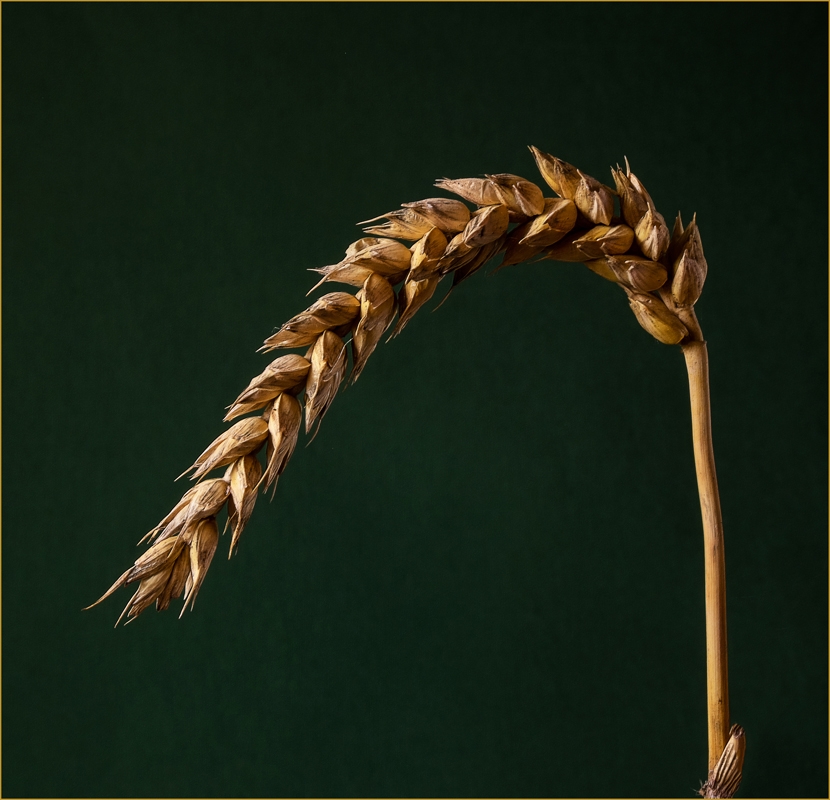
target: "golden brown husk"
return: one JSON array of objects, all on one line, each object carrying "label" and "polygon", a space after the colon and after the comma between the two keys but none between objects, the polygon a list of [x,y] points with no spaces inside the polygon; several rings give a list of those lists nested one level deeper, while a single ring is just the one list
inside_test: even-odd
[{"label": "golden brown husk", "polygon": [[[224,420],[229,421],[243,414],[262,408],[266,403],[285,391],[297,391],[304,386],[306,377],[310,368],[310,362],[302,356],[295,354],[287,354],[276,359],[258,376],[254,378],[229,408]],[[356,307],[359,309],[359,300]]]},{"label": "golden brown husk", "polygon": [[708,270],[695,217],[679,238],[677,245],[679,252],[673,262],[673,274],[671,288],[671,295],[676,304],[683,306],[690,306],[695,304],[700,297]]},{"label": "golden brown husk", "polygon": [[629,300],[631,308],[641,326],[659,341],[665,344],[679,344],[688,334],[688,329],[660,300],[652,295],[640,292],[629,292]]},{"label": "golden brown husk", "polygon": [[275,401],[269,415],[268,422],[269,437],[267,445],[266,458],[267,465],[264,476],[265,488],[275,485],[278,478],[284,470],[295,448],[300,430],[302,417],[302,409],[298,401],[293,396],[284,393]]},{"label": "golden brown husk", "polygon": [[229,559],[235,550],[240,537],[253,511],[257,495],[257,491],[262,473],[262,469],[259,461],[255,456],[248,454],[237,460],[228,468],[225,477],[230,486],[230,494],[228,502],[228,519],[227,524],[232,527],[232,537],[229,550]]},{"label": "golden brown husk", "polygon": [[367,279],[358,295],[361,304],[360,318],[352,340],[353,361],[352,382],[358,379],[369,357],[374,350],[383,334],[391,324],[396,311],[396,296],[388,281],[375,273]]},{"label": "golden brown husk", "polygon": [[346,350],[342,339],[330,331],[326,331],[317,341],[311,351],[311,365],[306,386],[306,416],[305,429],[308,433],[316,420],[321,420],[331,404],[345,375],[346,367]]}]

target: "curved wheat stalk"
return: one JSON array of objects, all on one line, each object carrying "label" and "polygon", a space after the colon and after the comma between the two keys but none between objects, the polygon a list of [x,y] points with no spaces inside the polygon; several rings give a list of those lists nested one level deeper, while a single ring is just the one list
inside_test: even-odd
[{"label": "curved wheat stalk", "polygon": [[[558,158],[531,147],[538,169],[556,197],[546,197],[538,185],[511,173],[436,182],[436,186],[463,199],[427,198],[361,223],[367,236],[351,244],[340,262],[314,270],[322,276],[312,291],[330,282],[356,287],[356,294],[336,290],[325,294],[267,338],[261,350],[304,350],[275,358],[228,407],[225,422],[242,417],[212,442],[185,473],[198,482],[144,538],[151,545],[93,606],[128,584],[139,584],[118,620],[132,621],[153,604],[161,611],[183,594],[183,611],[194,603],[218,545],[217,515],[227,506],[226,528],[231,527],[230,558],[252,513],[259,488],[273,488],[294,453],[303,419],[306,433],[319,426],[344,380],[356,381],[379,342],[398,316],[390,338],[399,335],[413,316],[433,296],[440,281],[451,275],[451,289],[470,277],[498,253],[504,253],[500,268],[534,259],[580,262],[596,274],[621,287],[639,324],[658,341],[682,348],[689,372],[696,463],[705,541],[710,774],[700,793],[708,797],[732,797],[740,781],[745,743],[743,730],[729,724],[726,658],[725,587],[722,525],[712,449],[706,346],[694,310],[708,272],[695,216],[685,228],[678,213],[672,232],[630,166],[612,168],[614,190]],[[208,473],[224,467],[223,477],[207,478]]]}]

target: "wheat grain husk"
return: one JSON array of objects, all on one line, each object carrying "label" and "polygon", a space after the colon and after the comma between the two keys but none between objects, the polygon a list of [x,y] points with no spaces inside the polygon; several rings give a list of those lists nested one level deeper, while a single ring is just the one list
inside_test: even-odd
[{"label": "wheat grain husk", "polygon": [[167,578],[166,582],[157,597],[156,602],[157,611],[162,611],[168,608],[172,600],[181,596],[185,588],[190,572],[190,561],[188,549],[183,548],[176,557]]},{"label": "wheat grain husk", "polygon": [[634,241],[634,231],[627,225],[619,224],[614,226],[604,225],[597,225],[573,240],[574,247],[592,258],[600,258],[606,255],[620,254],[628,251]]},{"label": "wheat grain husk", "polygon": [[576,221],[577,211],[575,204],[570,200],[562,198],[546,198],[542,213],[511,231],[507,238],[505,256],[499,268],[524,262],[540,253],[542,249],[555,243],[572,230]]},{"label": "wheat grain husk", "polygon": [[368,359],[392,321],[396,312],[396,296],[388,281],[377,274],[369,277],[358,294],[361,305],[360,318],[352,340],[353,364],[351,381],[355,382],[360,375]]},{"label": "wheat grain husk", "polygon": [[463,244],[472,249],[478,248],[497,240],[506,232],[509,225],[509,218],[506,206],[502,205],[495,205],[486,207],[474,213],[470,221],[461,234]]},{"label": "wheat grain husk", "polygon": [[685,325],[663,304],[661,300],[649,294],[629,291],[628,295],[631,308],[641,326],[659,341],[665,344],[677,344],[687,337],[689,332]]},{"label": "wheat grain husk", "polygon": [[613,217],[614,209],[613,193],[611,189],[589,175],[577,170],[580,180],[574,193],[573,200],[579,210],[592,222],[596,224],[609,225]]},{"label": "wheat grain husk", "polygon": [[574,228],[577,217],[577,209],[573,201],[563,198],[546,198],[543,212],[525,225],[519,227],[515,231],[521,231],[520,242],[531,245],[548,246],[554,244]]},{"label": "wheat grain husk", "polygon": [[[258,376],[254,378],[229,408],[223,421],[229,421],[248,412],[257,410],[284,391],[295,392],[303,388],[311,363],[305,358],[296,354],[287,354],[277,358]],[[359,310],[359,300],[356,306]]]},{"label": "wheat grain husk", "polygon": [[500,239],[483,246],[474,252],[471,258],[465,260],[460,266],[452,265],[453,276],[453,280],[452,284],[453,288],[474,274],[502,249],[504,245],[504,241]]},{"label": "wheat grain husk", "polygon": [[313,291],[325,282],[338,282],[360,287],[372,273],[376,273],[393,280],[403,278],[410,267],[411,252],[405,245],[392,239],[368,237],[357,241],[347,250],[347,258],[337,264],[311,270],[324,275],[310,291]]},{"label": "wheat grain husk", "polygon": [[236,459],[258,449],[265,440],[267,433],[267,424],[264,420],[257,418],[245,418],[236,423],[214,440],[187,470],[180,477],[193,470],[191,480],[195,480],[215,468],[226,466]]},{"label": "wheat grain husk", "polygon": [[331,331],[325,331],[311,349],[310,358],[311,367],[307,378],[305,407],[306,415],[305,429],[308,434],[315,422],[322,419],[334,398],[345,375],[346,365],[346,355],[345,346],[342,339]]},{"label": "wheat grain husk", "polygon": [[450,239],[444,253],[439,262],[439,270],[442,274],[446,272],[449,264],[454,263],[460,264],[462,258],[474,256],[475,248],[466,244],[464,240],[464,233],[462,232]]},{"label": "wheat grain husk", "polygon": [[554,244],[543,249],[542,253],[543,257],[551,260],[569,262],[587,262],[593,258],[574,243],[583,236],[586,231],[577,229],[571,231]]},{"label": "wheat grain husk", "polygon": [[635,237],[640,248],[644,255],[652,260],[659,260],[664,255],[668,248],[670,240],[670,233],[663,217],[650,202],[646,212],[635,228]]},{"label": "wheat grain husk", "polygon": [[388,241],[388,237],[382,237],[370,236],[368,237],[363,237],[351,243],[345,251],[345,260],[348,260],[352,257],[373,247],[381,246],[383,242]]},{"label": "wheat grain husk", "polygon": [[292,395],[282,394],[274,403],[268,418],[269,437],[267,442],[266,457],[267,466],[263,477],[266,489],[276,482],[278,478],[283,472],[295,449],[301,425],[302,415],[302,409],[298,401]]},{"label": "wheat grain husk", "polygon": [[398,320],[390,339],[400,334],[414,315],[433,296],[442,276],[434,275],[431,277],[420,280],[407,279],[398,295]]},{"label": "wheat grain husk", "polygon": [[434,186],[458,195],[466,200],[479,206],[498,205],[502,203],[502,196],[499,190],[489,178],[474,178],[452,179],[444,178],[436,181]]},{"label": "wheat grain husk", "polygon": [[411,248],[412,252],[410,269],[406,282],[424,280],[432,276],[438,271],[441,259],[445,253],[448,246],[448,241],[443,231],[437,227],[434,227]]},{"label": "wheat grain husk", "polygon": [[426,218],[430,223],[446,234],[461,232],[470,220],[470,212],[468,207],[460,201],[448,198],[428,198],[416,202],[403,204],[403,208],[409,208]]},{"label": "wheat grain husk", "polygon": [[127,615],[127,624],[135,619],[145,610],[155,603],[164,592],[172,574],[173,564],[169,567],[140,581],[138,588],[124,609],[116,622],[116,627],[121,621]]},{"label": "wheat grain husk", "polygon": [[544,199],[542,191],[537,185],[519,176],[505,173],[486,176],[496,190],[509,213],[511,221],[517,221],[522,218],[535,216],[542,213],[544,208]]},{"label": "wheat grain husk", "polygon": [[585,262],[585,266],[596,274],[613,283],[619,283],[621,282],[615,270],[612,270],[607,257],[592,259]]},{"label": "wheat grain husk", "polygon": [[696,216],[676,242],[679,252],[674,260],[671,288],[672,297],[678,305],[689,306],[694,305],[700,297],[708,270],[696,221]]},{"label": "wheat grain husk", "polygon": [[364,232],[390,238],[413,241],[419,239],[435,225],[428,218],[412,208],[403,207],[398,209],[368,220],[356,224],[365,225],[383,219],[388,221],[383,225],[364,228]]},{"label": "wheat grain husk", "polygon": [[180,614],[180,618],[188,608],[192,607],[206,575],[218,545],[219,534],[215,518],[208,518],[198,521],[192,529],[188,528],[185,533],[190,533],[189,543],[190,573],[185,584],[184,602]]},{"label": "wheat grain husk", "polygon": [[561,197],[573,200],[580,182],[580,174],[576,167],[554,156],[543,152],[534,146],[529,146],[539,170],[543,178],[553,191]]},{"label": "wheat grain husk", "polygon": [[228,558],[232,556],[242,533],[249,520],[256,502],[257,491],[262,473],[262,469],[258,458],[250,453],[232,463],[226,472],[225,477],[230,487],[228,502],[228,510],[227,525],[233,529]]},{"label": "wheat grain husk", "polygon": [[633,185],[631,181],[618,165],[616,169],[612,169],[612,174],[620,201],[622,215],[626,222],[633,230],[648,210],[648,202],[645,196]]},{"label": "wheat grain husk", "polygon": [[669,246],[666,255],[666,260],[669,265],[673,265],[674,261],[678,258],[682,250],[683,242],[684,228],[680,212],[678,212],[672,229]]},{"label": "wheat grain husk", "polygon": [[[91,608],[99,604],[120,588],[136,581],[144,581],[171,568],[174,560],[183,547],[183,543],[174,538],[156,542],[136,560],[133,566],[124,572],[100,598],[86,608]],[[125,615],[123,611],[119,620]]]},{"label": "wheat grain husk", "polygon": [[627,254],[625,255],[612,255],[606,256],[605,261],[609,269],[614,275],[618,282],[636,291],[647,293],[655,291],[664,285],[667,279],[667,271],[663,264],[653,261],[644,257]]},{"label": "wheat grain husk", "polygon": [[284,324],[277,333],[266,339],[260,350],[266,352],[273,349],[302,347],[311,345],[324,330],[335,328],[348,323],[357,318],[360,310],[360,303],[352,294],[341,292],[333,292],[325,295],[317,300],[307,309]]},{"label": "wheat grain husk", "polygon": [[138,543],[155,539],[162,540],[176,535],[192,520],[215,515],[223,506],[228,496],[230,488],[226,481],[220,477],[203,481],[192,487],[186,492],[170,512],[152,529]]}]

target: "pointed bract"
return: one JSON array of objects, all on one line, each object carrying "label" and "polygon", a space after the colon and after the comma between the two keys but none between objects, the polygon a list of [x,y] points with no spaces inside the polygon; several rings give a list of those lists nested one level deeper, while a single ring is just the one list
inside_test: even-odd
[{"label": "pointed bract", "polygon": [[[295,354],[287,354],[276,359],[258,376],[253,379],[231,406],[224,419],[229,421],[241,415],[260,408],[284,391],[298,392],[304,385],[311,363],[302,356]],[[356,304],[359,311],[359,300]]]},{"label": "pointed bract", "polygon": [[445,233],[456,233],[463,230],[470,218],[470,212],[467,206],[460,201],[448,198],[430,198],[416,202],[403,204],[403,208],[409,208],[426,218],[430,223]]},{"label": "pointed bract", "polygon": [[572,165],[554,156],[543,152],[534,146],[529,147],[536,161],[537,166],[545,181],[560,197],[573,200],[580,182],[579,171]]},{"label": "pointed bract", "polygon": [[429,219],[411,208],[403,208],[387,213],[371,220],[367,220],[358,224],[363,225],[383,219],[388,220],[384,225],[363,228],[366,233],[412,241],[420,238],[434,225]]},{"label": "pointed bract", "polygon": [[637,291],[645,293],[655,291],[664,285],[667,279],[667,270],[661,263],[642,257],[630,255],[622,256],[607,256],[607,263],[617,276],[619,282]]},{"label": "pointed bract", "polygon": [[453,266],[453,287],[457,286],[463,281],[470,277],[482,267],[504,247],[504,240],[500,239],[489,243],[473,251],[472,257],[464,260],[463,264]]},{"label": "pointed bract", "polygon": [[284,393],[275,402],[268,418],[269,436],[267,447],[267,464],[263,478],[266,489],[275,483],[284,470],[295,449],[301,425],[302,411],[300,404],[295,398]]},{"label": "pointed bract", "polygon": [[626,253],[634,241],[634,231],[627,225],[620,224],[615,226],[597,225],[581,235],[573,241],[574,246],[591,258],[600,258],[605,255]]},{"label": "pointed bract", "polygon": [[704,254],[695,216],[692,221],[684,232],[680,244],[680,252],[673,264],[673,274],[671,286],[672,297],[677,304],[683,306],[690,306],[695,304],[699,298],[708,272],[708,267]]},{"label": "pointed bract", "polygon": [[258,457],[249,454],[237,460],[228,467],[225,477],[230,486],[230,494],[228,502],[228,523],[232,528],[232,535],[229,550],[229,559],[235,550],[239,539],[252,513],[256,501],[258,485],[262,474],[262,470]]},{"label": "pointed bract", "polygon": [[185,587],[185,600],[179,617],[183,615],[188,606],[192,607],[203,582],[217,548],[219,535],[215,518],[208,518],[195,523],[189,543],[190,569],[190,575]]},{"label": "pointed bract", "polygon": [[368,267],[378,274],[388,276],[409,270],[410,258],[411,254],[409,248],[394,239],[381,238],[374,240],[372,244],[357,251],[348,256],[347,260],[354,265]]},{"label": "pointed bract", "polygon": [[500,197],[502,202],[512,214],[524,217],[529,217],[541,214],[544,208],[544,197],[541,189],[531,182],[519,176],[504,173],[486,176]]},{"label": "pointed bract", "polygon": [[422,280],[407,280],[401,289],[398,296],[399,307],[398,312],[398,321],[390,338],[393,338],[400,334],[414,315],[433,295],[441,279],[440,275],[434,275]]},{"label": "pointed bract", "polygon": [[598,224],[609,225],[613,216],[614,206],[613,193],[609,188],[595,179],[577,170],[580,180],[574,193],[573,199],[577,207],[591,222]]},{"label": "pointed bract", "polygon": [[348,260],[352,257],[373,247],[381,246],[383,242],[390,240],[385,237],[363,237],[349,245],[345,252],[346,258],[343,260]]},{"label": "pointed bract", "polygon": [[345,375],[346,365],[346,352],[343,340],[331,331],[327,331],[318,338],[310,353],[311,368],[307,379],[305,404],[306,408],[305,431],[309,432],[315,421],[321,420],[334,398]]},{"label": "pointed bract", "polygon": [[143,537],[141,542],[147,540],[151,541],[157,537],[160,541],[176,535],[191,521],[218,514],[228,497],[229,487],[226,480],[221,478],[202,481],[187,491],[169,514],[156,526]]},{"label": "pointed bract", "polygon": [[187,579],[190,573],[190,565],[189,552],[187,548],[183,548],[176,558],[166,583],[156,599],[156,605],[157,611],[162,611],[167,609],[171,601],[181,596],[184,590]]},{"label": "pointed bract", "polygon": [[524,262],[539,254],[543,248],[550,246],[557,242],[572,230],[576,221],[577,211],[575,204],[570,200],[562,198],[545,198],[543,212],[539,215],[512,230],[507,237],[505,248],[505,256],[498,269],[507,266]]},{"label": "pointed bract", "polygon": [[267,423],[259,418],[245,418],[236,423],[214,440],[211,444],[183,474],[195,470],[190,480],[195,480],[213,469],[227,465],[236,459],[248,453],[256,451],[263,443],[267,435]]},{"label": "pointed bract", "polygon": [[660,300],[652,295],[638,292],[629,292],[629,300],[630,306],[641,326],[655,338],[662,343],[672,345],[680,343],[688,334],[688,329]]},{"label": "pointed bract", "polygon": [[635,235],[638,245],[645,256],[652,260],[659,260],[667,251],[670,240],[669,230],[662,215],[655,209],[653,205],[649,202],[646,212],[635,227]]},{"label": "pointed bract", "polygon": [[138,580],[145,580],[171,567],[174,560],[182,548],[182,544],[175,539],[170,539],[155,543],[137,559],[133,566],[120,576],[116,582],[94,603],[87,608],[96,606],[120,588]]},{"label": "pointed bract", "polygon": [[173,569],[172,563],[168,568],[161,572],[151,575],[140,582],[137,590],[122,612],[117,621],[116,627],[126,614],[128,623],[135,619],[162,596],[171,576]]},{"label": "pointed bract", "polygon": [[669,247],[666,254],[666,260],[671,266],[681,253],[685,242],[684,235],[684,228],[680,212],[678,212],[672,229]]},{"label": "pointed bract", "polygon": [[635,228],[648,209],[648,202],[646,198],[639,190],[635,188],[628,176],[619,167],[611,170],[620,200],[621,211],[624,219],[631,228]]},{"label": "pointed bract", "polygon": [[353,384],[358,379],[369,357],[374,350],[383,334],[387,330],[393,319],[396,311],[396,296],[389,282],[376,274],[368,278],[358,295],[361,303],[360,318],[352,340],[353,366],[351,380]]},{"label": "pointed bract", "polygon": [[446,271],[445,267],[451,260],[455,261],[468,255],[473,253],[475,248],[468,245],[464,242],[464,233],[461,232],[449,240],[446,250],[439,263],[439,270],[442,272]]},{"label": "pointed bract", "polygon": [[337,264],[313,269],[324,277],[310,290],[313,291],[325,282],[340,282],[355,286],[362,286],[369,274],[376,273],[393,280],[402,279],[410,266],[411,251],[405,245],[392,239],[366,237],[356,242],[348,249],[346,259]]},{"label": "pointed bract", "polygon": [[479,178],[450,179],[444,178],[435,182],[435,186],[458,195],[469,201],[478,205],[496,205],[502,203],[502,196],[491,180]]},{"label": "pointed bract", "polygon": [[312,344],[324,330],[338,327],[356,319],[360,310],[360,304],[353,295],[343,292],[332,292],[320,298],[305,311],[286,322],[277,333],[265,340],[261,351],[267,351],[279,348],[303,347]]},{"label": "pointed bract", "polygon": [[477,248],[495,241],[505,233],[509,225],[508,211],[505,205],[495,205],[486,207],[474,213],[470,221],[461,235],[463,243],[470,248]]},{"label": "pointed bract", "polygon": [[576,229],[570,232],[564,236],[557,242],[551,246],[545,248],[542,252],[543,257],[551,260],[569,262],[587,262],[593,258],[575,245],[575,241],[584,235],[585,231]]},{"label": "pointed bract", "polygon": [[440,260],[447,248],[448,241],[444,233],[438,227],[434,227],[412,247],[411,266],[406,282],[423,280],[432,276],[438,271]]},{"label": "pointed bract", "polygon": [[536,217],[525,225],[518,228],[514,232],[521,231],[520,241],[524,244],[543,247],[552,245],[573,229],[576,222],[577,210],[573,201],[562,198],[546,198],[543,213]]}]

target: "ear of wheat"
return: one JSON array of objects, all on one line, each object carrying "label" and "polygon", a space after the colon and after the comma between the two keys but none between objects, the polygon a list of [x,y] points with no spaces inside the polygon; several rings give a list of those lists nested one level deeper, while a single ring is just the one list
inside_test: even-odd
[{"label": "ear of wheat", "polygon": [[[541,187],[515,174],[496,174],[475,178],[437,180],[435,186],[462,199],[430,198],[408,204],[362,223],[366,236],[350,244],[340,262],[314,270],[321,276],[312,290],[333,282],[357,288],[354,294],[337,290],[325,294],[267,338],[260,350],[304,350],[275,358],[228,407],[225,421],[237,420],[205,449],[186,471],[197,482],[143,539],[151,545],[93,606],[126,585],[138,585],[118,620],[132,621],[153,604],[161,611],[183,595],[182,613],[194,603],[219,543],[217,516],[227,505],[225,528],[231,528],[229,559],[252,513],[259,490],[273,489],[293,454],[303,422],[306,434],[317,430],[344,381],[356,382],[373,351],[398,317],[389,339],[400,334],[417,311],[432,298],[440,282],[451,275],[451,291],[499,253],[505,254],[498,269],[537,258],[582,263],[594,273],[620,287],[639,325],[661,343],[681,346],[689,372],[695,456],[704,527],[706,579],[709,734],[709,775],[699,794],[705,797],[733,797],[741,778],[745,738],[739,725],[730,728],[726,662],[725,586],[722,526],[712,447],[706,346],[694,310],[708,273],[696,217],[685,227],[678,213],[671,231],[630,166],[612,168],[613,189],[564,161],[531,146],[538,170],[556,197],[545,197]],[[217,469],[225,469],[221,477],[206,477]]]}]

